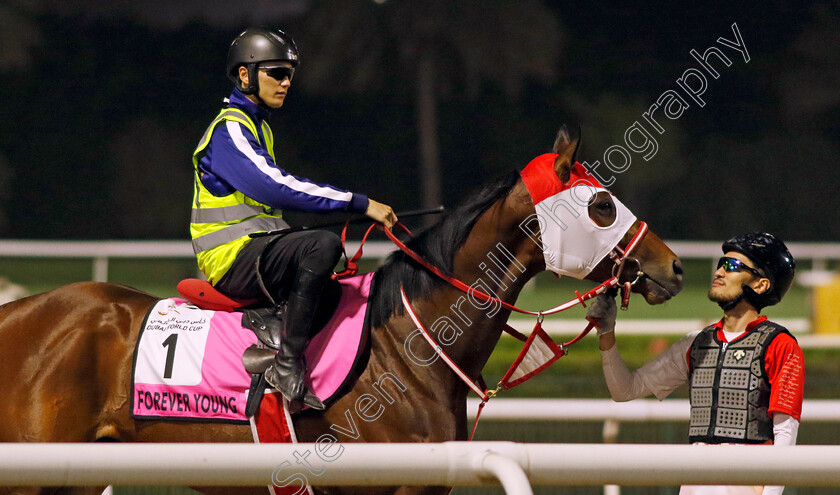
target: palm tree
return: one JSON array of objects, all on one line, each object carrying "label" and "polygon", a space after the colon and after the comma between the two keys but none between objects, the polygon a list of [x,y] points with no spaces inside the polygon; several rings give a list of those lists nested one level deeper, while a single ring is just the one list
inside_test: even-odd
[{"label": "palm tree", "polygon": [[840,45],[840,34],[837,30],[837,24],[840,20],[840,3],[834,2],[812,7],[812,21],[787,51],[779,64],[777,84],[785,117],[798,124],[806,124],[811,126],[824,124],[827,115],[837,111],[840,106],[840,56],[837,50]]},{"label": "palm tree", "polygon": [[35,20],[34,13],[29,11],[29,7],[26,3],[12,2],[8,4],[0,4],[0,71],[13,69],[28,66],[32,58],[32,50],[42,40],[42,34]]},{"label": "palm tree", "polygon": [[[7,4],[0,4],[0,73],[14,71],[29,66],[33,57],[33,50],[41,42],[42,34],[28,5],[24,3],[16,5],[20,2],[11,2]],[[0,197],[7,197],[12,179],[13,170],[1,149],[0,151]],[[8,221],[7,213],[4,208],[0,206],[0,231],[7,227]]]},{"label": "palm tree", "polygon": [[509,96],[517,96],[528,77],[546,84],[555,80],[562,41],[560,25],[554,14],[539,0],[501,1],[463,0],[454,2],[446,0],[400,1],[343,0],[319,3],[306,19],[306,25],[300,43],[306,54],[306,78],[301,78],[305,89],[320,93],[361,92],[382,89],[396,74],[411,82],[415,106],[420,164],[421,202],[426,208],[442,204],[437,107],[442,92],[457,86],[464,87],[467,97],[476,97],[485,81],[496,82]]}]

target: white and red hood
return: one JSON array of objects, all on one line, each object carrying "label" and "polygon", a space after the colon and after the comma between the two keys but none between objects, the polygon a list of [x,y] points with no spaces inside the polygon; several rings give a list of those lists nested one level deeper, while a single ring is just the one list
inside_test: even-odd
[{"label": "white and red hood", "polygon": [[584,279],[608,253],[615,248],[636,219],[632,212],[613,196],[617,216],[612,225],[601,227],[589,217],[588,206],[598,192],[608,191],[577,162],[571,170],[570,181],[562,183],[553,166],[558,154],[544,154],[532,160],[520,174],[529,192],[535,207],[539,230],[535,232],[532,216],[520,225],[542,248],[547,269],[559,275]]}]

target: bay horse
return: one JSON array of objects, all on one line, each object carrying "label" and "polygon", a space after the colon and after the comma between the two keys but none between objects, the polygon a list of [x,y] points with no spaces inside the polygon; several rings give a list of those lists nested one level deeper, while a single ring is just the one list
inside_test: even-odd
[{"label": "bay horse", "polygon": [[[128,411],[133,352],[144,316],[159,298],[126,286],[83,281],[0,306],[0,442],[253,442],[248,425],[192,423],[132,419]],[[511,311],[500,307],[493,313],[480,304],[463,304],[464,293],[443,281],[398,250],[377,270],[370,304],[371,342],[369,361],[353,389],[324,412],[305,411],[293,417],[294,427],[301,442],[312,442],[328,432],[342,442],[438,442],[468,439],[466,399],[470,389],[441,360],[417,362],[435,353],[417,338],[410,348],[405,344],[416,327],[401,304],[401,286],[417,317],[428,324],[447,314],[464,322],[461,332],[439,330],[437,337],[448,354],[472,380],[477,378],[499,339]],[[512,305],[526,282],[547,267],[543,250],[519,225],[535,212],[535,205],[519,173],[514,171],[497,179],[407,244],[437,268],[470,285],[482,278],[491,295]],[[640,268],[632,289],[652,305],[664,302],[682,290],[682,270],[678,257],[651,231],[633,251]],[[580,137],[571,138],[564,125],[554,143],[554,172],[561,181],[569,179]],[[427,494],[448,493],[449,487],[314,487],[320,494]],[[588,204],[589,217],[601,227],[612,224],[617,213],[611,194],[601,191]],[[497,257],[508,270],[507,275],[488,278],[486,258],[502,245],[512,258]],[[357,419],[368,396],[391,398],[379,401],[385,412],[374,421]],[[5,488],[8,493],[97,493],[98,488]],[[585,277],[598,283],[610,278],[612,262],[606,258]],[[226,488],[200,487],[204,493],[265,493],[265,487]],[[619,245],[627,245],[641,224],[636,220],[622,236]]]}]

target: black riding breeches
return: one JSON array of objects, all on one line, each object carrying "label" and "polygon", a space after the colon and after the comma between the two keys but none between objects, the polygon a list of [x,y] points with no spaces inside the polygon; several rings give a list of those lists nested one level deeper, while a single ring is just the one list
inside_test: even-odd
[{"label": "black riding breeches", "polygon": [[313,230],[292,233],[280,236],[257,237],[250,241],[240,252],[231,267],[214,287],[229,297],[237,299],[264,299],[265,295],[259,285],[256,273],[256,260],[260,259],[259,267],[263,282],[275,301],[285,300],[293,285],[300,267],[327,277],[331,276],[342,253],[340,237],[330,231]]}]

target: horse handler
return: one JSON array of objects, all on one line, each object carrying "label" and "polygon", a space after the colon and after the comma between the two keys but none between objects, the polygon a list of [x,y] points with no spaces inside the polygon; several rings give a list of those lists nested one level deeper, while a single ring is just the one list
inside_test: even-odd
[{"label": "horse handler", "polygon": [[[660,401],[689,380],[691,409],[689,441],[698,444],[752,444],[795,445],[803,399],[805,373],[803,354],[795,338],[783,327],[758,314],[763,308],[778,303],[790,287],[795,273],[795,262],[784,243],[769,233],[751,233],[729,239],[721,245],[724,255],[720,259],[707,297],[724,309],[723,319],[698,332],[689,333],[655,359],[632,373],[627,367],[617,349],[615,334],[616,305],[613,297],[600,295],[590,307],[587,316],[598,319],[599,345],[605,379],[613,400],[623,402],[654,394]],[[783,486],[704,486],[681,486],[680,495],[780,495]],[[732,459],[732,469],[738,469],[738,459]]]},{"label": "horse handler", "polygon": [[193,248],[200,268],[214,287],[227,296],[237,299],[264,299],[256,269],[258,259],[263,284],[274,301],[288,300],[286,315],[279,319],[280,307],[270,308],[258,314],[258,326],[265,326],[269,338],[279,349],[273,364],[265,373],[266,382],[281,392],[296,410],[304,403],[316,409],[325,409],[316,396],[306,392],[302,354],[314,329],[313,323],[322,293],[342,252],[340,238],[331,232],[314,230],[251,239],[248,234],[288,228],[280,209],[310,212],[343,212],[362,213],[390,228],[398,221],[392,209],[363,195],[316,183],[289,173],[278,165],[274,150],[274,137],[268,122],[270,111],[283,106],[299,61],[298,50],[292,38],[282,31],[249,27],[234,39],[228,51],[226,70],[235,87],[227,100],[227,104],[209,126],[194,152],[195,187],[190,228]]}]

